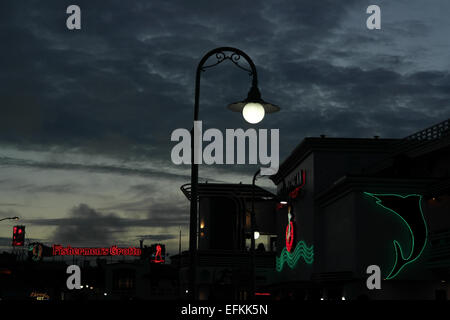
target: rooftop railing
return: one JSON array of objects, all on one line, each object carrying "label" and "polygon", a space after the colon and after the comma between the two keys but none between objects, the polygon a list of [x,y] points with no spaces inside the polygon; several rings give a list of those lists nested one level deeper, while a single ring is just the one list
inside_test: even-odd
[{"label": "rooftop railing", "polygon": [[447,119],[447,120],[415,133],[404,138],[404,140],[411,140],[424,141],[435,140],[440,139],[446,136],[450,135],[450,119]]}]

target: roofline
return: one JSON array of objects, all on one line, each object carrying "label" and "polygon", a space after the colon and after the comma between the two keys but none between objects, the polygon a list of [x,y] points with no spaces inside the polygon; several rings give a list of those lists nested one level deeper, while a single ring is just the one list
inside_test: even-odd
[{"label": "roofline", "polygon": [[[198,183],[198,198],[204,197],[223,196],[231,197],[236,198],[248,199],[253,198],[253,194],[256,201],[265,200],[275,199],[276,195],[269,191],[259,186],[255,185],[254,195],[252,191],[253,184],[244,184],[222,183]],[[181,186],[180,188],[183,193],[190,202],[191,198],[191,185],[192,184],[188,183]]]},{"label": "roofline", "polygon": [[298,166],[312,151],[330,151],[334,150],[345,151],[359,151],[364,150],[367,152],[374,152],[378,153],[381,151],[388,153],[386,146],[391,144],[393,142],[401,140],[399,139],[362,138],[349,138],[307,137],[302,140],[302,141],[281,164],[277,173],[269,178],[277,185],[282,181],[282,179]]},{"label": "roofline", "polygon": [[[430,152],[443,147],[447,147],[450,143],[450,118],[441,122],[401,139],[379,139],[376,135],[374,139],[366,138],[325,138],[325,135],[318,138],[307,137],[299,144],[283,162],[280,166],[278,172],[269,178],[278,185],[284,176],[288,174],[312,151],[317,147],[313,144],[319,141],[322,143],[333,141],[333,148],[337,143],[350,142],[369,142],[373,144],[373,141],[389,143],[396,141],[399,143],[394,145],[394,152],[401,153],[409,152],[410,153],[422,154]],[[369,148],[366,143],[365,148],[373,149],[373,145]]]}]

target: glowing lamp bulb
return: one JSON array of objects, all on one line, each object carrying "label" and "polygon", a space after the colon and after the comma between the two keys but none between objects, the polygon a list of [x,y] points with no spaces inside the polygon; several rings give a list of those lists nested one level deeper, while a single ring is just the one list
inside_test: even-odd
[{"label": "glowing lamp bulb", "polygon": [[255,231],[254,234],[254,238],[255,240],[259,238],[260,236],[260,235],[259,231]]},{"label": "glowing lamp bulb", "polygon": [[242,111],[244,119],[248,122],[252,124],[254,124],[258,123],[264,118],[265,112],[264,108],[260,103],[248,102],[244,107]]}]

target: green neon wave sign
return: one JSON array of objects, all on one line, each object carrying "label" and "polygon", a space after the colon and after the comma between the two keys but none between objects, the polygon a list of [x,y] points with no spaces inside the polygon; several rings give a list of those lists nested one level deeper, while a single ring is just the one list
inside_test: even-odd
[{"label": "green neon wave sign", "polygon": [[378,205],[400,217],[407,227],[411,235],[412,242],[410,254],[406,257],[399,242],[396,240],[393,241],[395,252],[395,262],[386,280],[392,279],[398,275],[407,265],[413,263],[420,257],[424,250],[428,241],[428,228],[422,210],[421,204],[422,200],[422,196],[417,194],[410,194],[405,196],[396,194],[377,194],[366,192],[363,193],[372,197],[373,197]]},{"label": "green neon wave sign", "polygon": [[280,257],[276,257],[276,271],[281,272],[285,264],[286,263],[292,270],[296,266],[301,257],[308,264],[312,264],[314,260],[314,250],[312,244],[309,248],[304,241],[299,241],[296,246],[293,252],[290,252],[284,247],[281,253]]}]

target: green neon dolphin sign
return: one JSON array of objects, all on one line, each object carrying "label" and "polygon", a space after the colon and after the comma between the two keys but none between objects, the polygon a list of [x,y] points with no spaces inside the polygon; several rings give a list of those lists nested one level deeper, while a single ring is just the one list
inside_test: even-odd
[{"label": "green neon dolphin sign", "polygon": [[422,210],[421,204],[423,196],[416,194],[403,195],[393,194],[377,194],[366,192],[363,193],[370,196],[376,200],[376,203],[385,209],[399,216],[406,225],[411,235],[412,241],[410,254],[406,257],[399,242],[396,240],[393,241],[395,252],[395,261],[391,271],[386,278],[387,280],[395,278],[407,265],[412,263],[420,257],[426,246],[428,239],[428,232],[427,225]]}]

